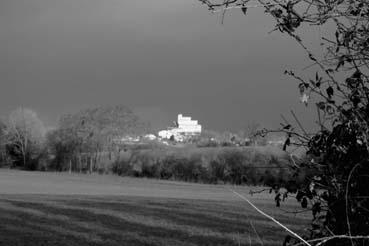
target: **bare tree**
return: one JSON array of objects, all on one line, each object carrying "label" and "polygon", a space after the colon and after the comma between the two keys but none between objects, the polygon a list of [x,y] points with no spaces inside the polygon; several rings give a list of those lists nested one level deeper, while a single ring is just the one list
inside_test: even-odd
[{"label": "bare tree", "polygon": [[[27,168],[27,162],[30,161],[33,156],[38,153],[44,140],[46,129],[43,123],[37,115],[37,113],[30,109],[26,109],[21,107],[12,112],[9,116],[6,128],[6,137],[7,145],[16,162],[21,161],[23,168]],[[16,159],[20,156],[21,160]]]},{"label": "bare tree", "polygon": [[85,157],[90,172],[94,171],[94,166],[99,160],[103,152],[108,153],[109,159],[111,159],[114,152],[117,148],[116,144],[118,140],[127,135],[140,135],[147,132],[148,125],[143,122],[129,108],[120,105],[116,106],[99,107],[86,109],[72,115],[65,115],[61,117],[58,128],[53,131],[48,137],[49,143],[53,150],[59,160],[68,159],[70,169],[72,168],[71,161],[74,156],[77,160],[79,170],[82,168],[83,157]]},{"label": "bare tree", "polygon": [[260,124],[255,122],[252,122],[247,125],[246,130],[247,137],[249,138],[251,143],[256,144],[257,144],[257,140],[258,138],[257,134],[258,130],[260,130],[261,125]]},{"label": "bare tree", "polygon": [[1,119],[0,122],[0,166],[5,163],[6,157],[6,145],[7,141],[6,134],[6,125]]}]

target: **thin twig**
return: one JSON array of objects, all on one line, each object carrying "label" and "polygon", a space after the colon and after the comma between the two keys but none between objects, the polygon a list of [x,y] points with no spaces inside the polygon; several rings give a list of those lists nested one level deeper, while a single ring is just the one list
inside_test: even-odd
[{"label": "thin twig", "polygon": [[282,118],[286,125],[290,124],[289,123],[285,117],[284,118],[283,114],[280,114],[281,118]]},{"label": "thin twig", "polygon": [[264,244],[261,238],[257,232],[257,231],[253,224],[252,223],[251,219],[249,222],[255,233],[258,239],[260,244],[261,244],[261,246],[265,245]]},{"label": "thin twig", "polygon": [[291,110],[291,113],[297,123],[302,131],[303,131],[306,136],[308,136],[309,135],[304,128],[301,123],[298,119],[293,110]]},{"label": "thin twig", "polygon": [[324,127],[322,123],[321,118],[320,110],[318,106],[319,105],[316,105],[318,118],[318,122],[322,132],[324,128]]},{"label": "thin twig", "polygon": [[249,191],[250,195],[261,193],[265,191],[269,191],[271,189],[268,188],[266,189],[264,189],[256,191],[251,190]]},{"label": "thin twig", "polygon": [[245,201],[251,206],[258,212],[264,216],[271,220],[284,229],[303,242],[305,245],[312,246],[311,244],[296,233],[281,223],[271,216],[267,214],[261,210],[257,207],[244,196],[235,191],[231,189],[229,190],[232,192],[243,200]]},{"label": "thin twig", "polygon": [[[349,174],[348,179],[346,185],[345,204],[346,202],[346,217],[348,229],[348,233],[350,237],[351,237],[352,236],[351,231],[351,227],[349,217],[349,202],[348,197],[349,189],[349,185],[351,177],[355,169],[360,165],[361,165],[361,162],[359,162],[353,167]],[[350,238],[351,244],[353,246],[354,246],[352,239]]]},{"label": "thin twig", "polygon": [[[325,237],[309,240],[307,241],[311,243],[320,242],[315,246],[320,246],[331,240],[336,239],[352,239],[356,240],[363,239],[368,239],[369,241],[369,236],[358,236],[340,235],[334,235],[336,236]],[[295,244],[292,246],[299,246],[304,244],[300,242],[300,243]]]}]

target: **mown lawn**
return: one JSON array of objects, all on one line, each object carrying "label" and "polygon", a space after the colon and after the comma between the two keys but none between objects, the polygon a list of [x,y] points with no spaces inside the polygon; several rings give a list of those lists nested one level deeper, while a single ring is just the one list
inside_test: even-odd
[{"label": "mown lawn", "polygon": [[[219,193],[225,193],[215,199],[210,199],[206,195],[202,198],[197,195],[215,192],[214,187],[210,186],[172,182],[132,179],[122,182],[117,179],[111,182],[120,182],[122,190],[128,189],[136,190],[133,195],[121,194],[95,194],[83,195],[83,189],[89,189],[87,184],[100,186],[118,185],[110,183],[104,177],[104,182],[96,182],[100,177],[75,176],[61,175],[56,183],[62,185],[63,178],[75,181],[75,190],[64,189],[62,193],[52,194],[52,190],[59,185],[44,188],[48,194],[37,190],[33,193],[29,190],[23,194],[21,190],[12,194],[2,189],[1,185],[9,175],[0,172],[0,178],[5,177],[0,184],[0,245],[25,245],[29,246],[54,245],[82,246],[87,245],[237,245],[281,245],[286,233],[271,222],[257,213],[244,202],[239,200],[233,196],[229,196],[229,191],[218,185]],[[255,196],[249,197],[244,187],[238,190],[250,198],[262,209],[275,217],[289,227],[299,232],[303,232],[304,225],[308,223],[308,214],[295,215],[290,213],[286,213],[274,207],[272,196]],[[41,186],[45,180],[50,180],[56,174],[32,173],[31,180]],[[292,199],[286,204],[282,204],[283,209],[291,211],[298,209]],[[27,173],[15,174],[10,172],[13,182],[14,178],[27,176]],[[20,189],[10,185],[6,189],[13,191]],[[137,194],[144,190],[143,195]]]}]

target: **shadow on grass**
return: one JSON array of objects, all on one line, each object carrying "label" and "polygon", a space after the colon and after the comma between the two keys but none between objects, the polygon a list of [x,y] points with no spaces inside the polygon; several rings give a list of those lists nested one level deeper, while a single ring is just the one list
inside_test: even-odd
[{"label": "shadow on grass", "polygon": [[[263,238],[264,245],[274,245],[282,240],[283,236],[273,225],[262,217],[255,214],[246,214],[250,212],[229,202],[213,202],[169,200],[160,200],[156,201],[133,198],[116,202],[112,201],[106,202],[96,199],[95,201],[71,198],[67,199],[43,202],[32,202],[9,199],[5,201],[11,205],[12,209],[0,208],[0,219],[6,221],[4,226],[0,226],[0,245],[76,245],[80,246],[87,245],[217,245],[249,245],[249,235],[255,245],[259,244],[258,240],[250,227],[250,219],[257,228],[258,232]],[[10,240],[13,238],[17,239],[15,244],[1,244]],[[299,221],[289,222],[298,227]],[[21,244],[24,242],[41,242],[33,244]]]}]

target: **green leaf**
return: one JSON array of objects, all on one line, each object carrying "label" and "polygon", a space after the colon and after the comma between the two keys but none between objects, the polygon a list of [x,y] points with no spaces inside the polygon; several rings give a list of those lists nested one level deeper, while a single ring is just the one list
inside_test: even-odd
[{"label": "green leaf", "polygon": [[316,204],[315,202],[312,208],[312,213],[314,218],[315,218],[317,214],[321,212],[321,207],[320,202],[316,202]]},{"label": "green leaf", "polygon": [[296,195],[296,198],[298,202],[300,202],[304,195],[304,193],[303,192],[299,190]]},{"label": "green leaf", "polygon": [[334,93],[334,89],[330,86],[326,89],[326,92],[329,98],[331,98],[332,97]]},{"label": "green leaf", "polygon": [[298,85],[301,96],[304,92],[305,90],[305,83],[301,83]]},{"label": "green leaf", "polygon": [[275,197],[276,207],[280,207],[281,195],[279,192],[278,195],[277,193]]},{"label": "green leaf", "polygon": [[247,7],[243,6],[241,9],[244,15],[246,15],[247,11]]},{"label": "green leaf", "polygon": [[308,202],[306,197],[305,196],[302,200],[301,205],[302,208],[307,208]]},{"label": "green leaf", "polygon": [[328,115],[333,115],[335,112],[335,110],[331,105],[327,104],[325,110],[326,113],[328,113]]},{"label": "green leaf", "polygon": [[285,126],[284,125],[283,129],[288,130],[291,128],[291,125],[289,124]]},{"label": "green leaf", "polygon": [[334,70],[330,68],[331,69],[327,69],[326,72],[329,73],[333,73],[334,71]]},{"label": "green leaf", "polygon": [[317,61],[315,57],[310,53],[309,52],[309,57],[311,60],[316,62]]},{"label": "green leaf", "polygon": [[354,71],[356,72],[350,77],[358,79],[360,78],[362,73],[358,70]]},{"label": "green leaf", "polygon": [[283,151],[286,151],[287,146],[291,145],[290,144],[290,138],[288,137],[285,142],[283,146]]},{"label": "green leaf", "polygon": [[318,102],[317,105],[319,109],[324,110],[325,110],[325,102]]}]

